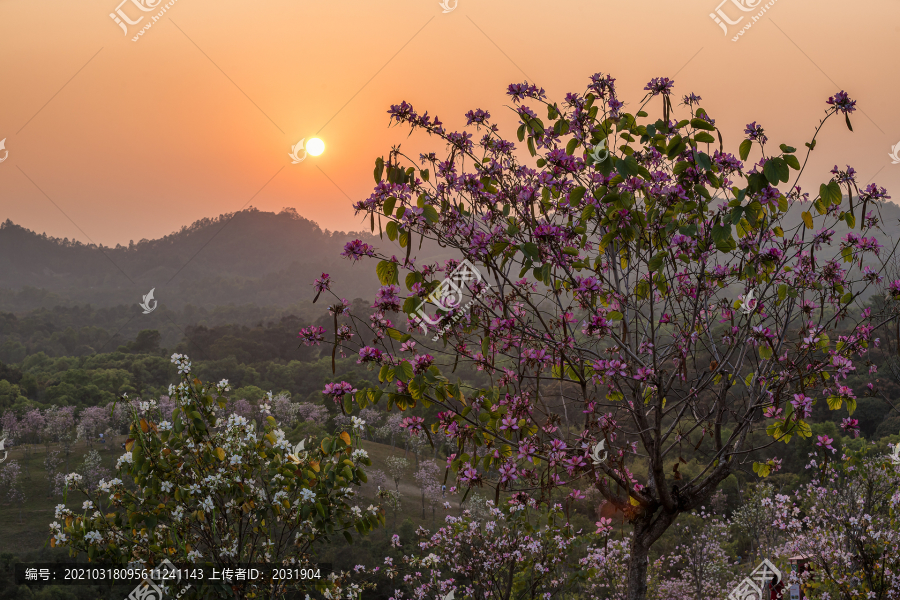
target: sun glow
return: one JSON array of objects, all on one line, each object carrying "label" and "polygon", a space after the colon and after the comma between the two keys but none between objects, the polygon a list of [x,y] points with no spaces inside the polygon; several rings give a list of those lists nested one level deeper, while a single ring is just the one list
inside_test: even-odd
[{"label": "sun glow", "polygon": [[322,154],[324,152],[325,146],[324,142],[318,138],[311,138],[306,145],[306,149],[309,154],[313,156],[317,156]]}]

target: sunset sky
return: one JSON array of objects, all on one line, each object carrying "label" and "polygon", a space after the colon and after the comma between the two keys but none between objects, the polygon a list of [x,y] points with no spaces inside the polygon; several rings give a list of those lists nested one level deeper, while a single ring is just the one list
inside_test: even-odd
[{"label": "sunset sky", "polygon": [[[810,161],[804,189],[816,190],[834,164],[855,166],[862,184],[873,178],[900,202],[900,168],[887,155],[900,140],[900,1],[778,0],[736,43],[730,40],[750,16],[724,33],[710,17],[719,0],[652,0],[610,1],[459,0],[455,10],[444,14],[437,0],[315,2],[291,1],[177,0],[136,43],[131,39],[162,7],[143,13],[129,0],[120,9],[133,20],[145,16],[127,35],[109,16],[121,0],[0,0],[0,136],[9,154],[0,165],[0,217],[50,235],[112,245],[165,235],[195,220],[252,206],[277,211],[288,205],[328,230],[362,228],[350,204],[371,193],[373,160],[399,142],[411,153],[444,150],[435,138],[388,126],[387,108],[403,100],[439,116],[448,130],[462,129],[467,109],[489,109],[509,139],[514,139],[516,118],[510,114],[506,86],[511,82],[534,81],[560,102],[568,91],[582,92],[592,72],[612,73],[626,107],[635,110],[647,81],[659,75],[674,78],[677,98],[693,91],[724,133],[726,149],[736,154],[746,122],[760,122],[771,141],[803,148],[823,115],[827,97],[844,88],[858,103],[851,133],[837,118],[829,122]],[[326,144],[325,154],[291,165],[290,147],[317,134]],[[720,9],[733,19],[760,11],[743,13],[729,0]],[[650,105],[651,116],[660,117],[659,102]]]}]

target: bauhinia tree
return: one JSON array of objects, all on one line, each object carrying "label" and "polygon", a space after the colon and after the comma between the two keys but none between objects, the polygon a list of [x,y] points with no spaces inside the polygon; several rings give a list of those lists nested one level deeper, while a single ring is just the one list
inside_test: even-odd
[{"label": "bauhinia tree", "polygon": [[[442,123],[404,102],[390,108],[390,120],[443,139],[447,156],[429,153],[410,158],[397,147],[375,162],[375,193],[355,206],[395,249],[379,249],[357,239],[345,246],[345,258],[375,258],[381,284],[372,315],[350,314],[326,275],[316,281],[317,297],[327,290],[338,300],[330,308],[336,324],[327,341],[378,369],[380,386],[356,390],[346,382],[330,384],[324,392],[347,412],[381,402],[401,410],[440,405],[436,419],[406,415],[402,425],[414,435],[441,431],[450,438],[453,470],[460,488],[491,486],[493,494],[526,492],[545,503],[558,486],[594,487],[633,523],[627,579],[629,600],[646,599],[648,551],[682,513],[701,508],[726,478],[741,469],[765,476],[780,465],[772,449],[796,436],[811,436],[807,421],[816,402],[855,410],[855,394],[843,381],[865,358],[880,320],[858,304],[868,287],[877,284],[890,253],[873,236],[885,190],[873,185],[857,191],[855,171],[834,169],[815,194],[803,193],[797,183],[824,123],[836,115],[848,120],[856,105],[843,90],[832,97],[804,153],[787,145],[774,146],[757,123],[749,124],[737,156],[726,151],[721,131],[693,93],[674,105],[671,79],[653,78],[637,110],[627,113],[611,77],[596,73],[584,93],[569,93],[561,103],[548,101],[543,89],[527,82],[508,86],[527,153],[503,138],[486,110],[469,111],[466,122],[481,134],[445,131]],[[431,239],[459,257],[442,265],[415,259],[412,249]],[[460,364],[482,371],[490,382],[477,390],[449,379]],[[311,328],[300,333],[312,345],[326,340],[325,331]],[[837,226],[848,230],[842,239],[834,237]],[[401,298],[400,279],[410,293]],[[900,296],[900,280],[889,287]]]}]

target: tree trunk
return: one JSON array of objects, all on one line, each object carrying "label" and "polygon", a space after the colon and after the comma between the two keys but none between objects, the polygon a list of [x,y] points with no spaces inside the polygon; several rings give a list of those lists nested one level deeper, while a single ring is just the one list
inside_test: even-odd
[{"label": "tree trunk", "polygon": [[627,585],[627,600],[647,600],[647,576],[649,556],[649,548],[647,531],[649,523],[636,522],[630,546],[630,557],[628,566]]}]

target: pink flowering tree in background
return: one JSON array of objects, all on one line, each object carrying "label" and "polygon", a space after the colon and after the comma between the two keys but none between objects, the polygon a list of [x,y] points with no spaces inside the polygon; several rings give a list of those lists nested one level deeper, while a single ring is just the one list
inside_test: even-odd
[{"label": "pink flowering tree in background", "polygon": [[[603,544],[589,547],[586,556],[580,560],[580,567],[586,570],[586,577],[588,584],[588,589],[594,598],[603,598],[607,600],[625,600],[627,592],[627,578],[629,558],[629,539],[616,539],[607,535]],[[602,527],[599,531],[604,532]]]},{"label": "pink flowering tree in background", "polygon": [[[395,565],[392,558],[387,557],[385,573],[398,583],[391,600],[430,598],[446,598],[452,589],[456,598],[464,597],[505,600],[530,600],[540,597],[547,598],[572,592],[584,583],[584,571],[579,569],[571,547],[583,541],[567,524],[559,506],[542,515],[533,499],[499,509],[490,504],[490,516],[481,522],[468,510],[460,517],[447,516],[445,525],[433,533],[421,528],[417,532],[421,540],[414,549],[403,549],[402,560]],[[536,526],[530,521],[538,515],[543,517]]]},{"label": "pink flowering tree in background", "polygon": [[82,410],[78,419],[76,430],[78,439],[85,439],[92,449],[95,441],[99,438],[99,434],[103,433],[109,428],[110,420],[110,414],[108,409],[103,407],[96,406],[94,407],[87,407]]},{"label": "pink flowering tree in background", "polygon": [[774,498],[776,493],[773,485],[765,483],[758,483],[753,490],[748,493],[743,502],[731,515],[730,521],[732,530],[747,541],[750,549],[749,560],[754,565],[764,558],[774,556],[779,547],[783,544],[784,533],[778,528],[772,526],[776,519],[776,509]]},{"label": "pink flowering tree in background", "polygon": [[676,525],[676,539],[680,542],[673,551],[659,559],[653,570],[659,574],[659,584],[654,594],[656,598],[674,600],[705,600],[711,598],[725,598],[738,581],[733,575],[728,555],[722,544],[728,539],[728,523],[719,515],[707,513],[702,506],[699,512],[691,515]]},{"label": "pink flowering tree in background", "polygon": [[0,418],[0,429],[2,429],[2,438],[7,440],[7,444],[11,446],[17,442],[20,436],[20,422],[14,410],[6,410]]},{"label": "pink flowering tree in background", "polygon": [[435,461],[431,460],[421,462],[413,476],[420,488],[421,493],[422,511],[422,518],[425,519],[426,499],[426,495],[431,503],[434,501],[434,493],[436,489],[438,497],[440,496],[440,486],[438,479],[440,472],[440,468]]},{"label": "pink flowering tree in background", "polygon": [[26,500],[22,485],[22,470],[17,460],[11,460],[0,466],[0,488],[5,496],[5,501],[15,506],[18,506],[19,523],[22,524],[22,508]]},{"label": "pink flowering tree in background", "polygon": [[319,426],[323,426],[327,423],[328,417],[328,411],[326,407],[309,403],[299,403],[298,406],[297,415],[298,419],[304,422],[311,422]]},{"label": "pink flowering tree in background", "polygon": [[376,430],[376,435],[389,442],[390,446],[394,447],[395,438],[403,432],[401,425],[403,419],[403,415],[399,413],[393,413],[388,415],[383,425]]},{"label": "pink flowering tree in background", "polygon": [[51,441],[60,445],[66,461],[66,471],[70,471],[69,462],[72,446],[75,441],[77,435],[76,431],[75,408],[70,406],[52,406],[44,410],[43,417],[45,423],[43,433],[46,439]]},{"label": "pink flowering tree in background", "polygon": [[811,567],[796,581],[805,587],[807,597],[822,598],[893,600],[900,598],[900,466],[894,464],[885,456],[879,456],[869,447],[862,451],[825,464],[815,457],[807,466],[813,476],[811,481],[797,490],[793,496],[776,495],[774,524],[787,536],[784,552],[788,555],[802,555],[807,557]]},{"label": "pink flowering tree in background", "polygon": [[[331,293],[335,331],[301,331],[306,344],[333,343],[333,355],[352,354],[377,372],[380,385],[355,391],[348,382],[329,384],[324,393],[346,413],[383,402],[387,409],[439,406],[437,418],[404,417],[403,426],[414,436],[441,430],[451,439],[454,472],[460,488],[490,487],[498,504],[501,493],[526,492],[546,504],[557,486],[593,487],[633,524],[627,578],[628,600],[646,599],[649,549],[681,514],[701,508],[729,475],[742,470],[764,476],[778,469],[777,444],[812,435],[808,420],[814,403],[825,401],[830,409],[855,409],[856,391],[843,383],[873,344],[872,331],[884,322],[858,304],[861,295],[878,282],[891,251],[876,240],[880,206],[887,192],[873,184],[856,194],[855,171],[835,169],[812,194],[802,192],[797,184],[823,125],[834,117],[848,120],[857,104],[842,91],[831,97],[812,138],[802,150],[769,142],[763,127],[751,122],[736,155],[727,151],[715,120],[691,93],[675,105],[671,79],[653,78],[635,108],[627,111],[612,77],[596,73],[585,90],[554,103],[535,84],[512,84],[508,91],[520,121],[517,144],[502,138],[488,111],[472,110],[465,117],[476,133],[446,131],[441,122],[405,102],[390,108],[390,120],[442,139],[448,152],[406,156],[396,147],[374,164],[375,192],[355,205],[384,240],[383,249],[355,239],[342,254],[353,261],[372,260],[382,285],[370,315],[350,314],[327,274],[315,282],[317,296]],[[416,259],[412,251],[428,238],[458,257],[440,265]],[[490,383],[477,389],[449,379],[459,364],[483,372]],[[683,477],[676,465],[696,462],[693,474]],[[464,259],[477,270],[456,271]],[[889,287],[900,298],[900,280]],[[836,238],[838,226],[850,232]]]}]

